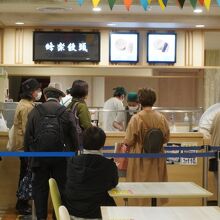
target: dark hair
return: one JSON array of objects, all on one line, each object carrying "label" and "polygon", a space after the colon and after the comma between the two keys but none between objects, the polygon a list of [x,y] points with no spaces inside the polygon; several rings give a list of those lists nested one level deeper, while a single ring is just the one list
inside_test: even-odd
[{"label": "dark hair", "polygon": [[73,97],[78,98],[82,98],[88,95],[88,83],[82,80],[75,80],[72,85],[71,91],[70,93]]},{"label": "dark hair", "polygon": [[152,107],[156,101],[156,94],[154,90],[150,88],[141,88],[143,89],[139,89],[138,94],[139,101],[143,108],[144,107]]},{"label": "dark hair", "polygon": [[114,91],[113,96],[116,97],[121,97],[122,95],[126,96],[127,93],[124,87],[117,87],[113,89]]},{"label": "dark hair", "polygon": [[98,150],[104,146],[106,138],[106,134],[105,133],[101,128],[97,127],[89,127],[91,128],[87,128],[83,133],[83,147],[88,150]]},{"label": "dark hair", "polygon": [[66,94],[71,94],[71,88],[70,88],[66,90]]},{"label": "dark hair", "polygon": [[33,99],[32,95],[28,92],[23,92],[20,94],[20,98],[23,99],[29,100],[29,101],[33,100]]},{"label": "dark hair", "polygon": [[60,93],[53,91],[47,91],[44,95],[48,98],[52,98],[59,99],[60,95],[61,97]]}]

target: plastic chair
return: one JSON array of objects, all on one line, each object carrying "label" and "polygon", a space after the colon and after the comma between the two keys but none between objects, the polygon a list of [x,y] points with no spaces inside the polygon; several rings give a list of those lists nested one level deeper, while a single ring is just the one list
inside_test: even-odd
[{"label": "plastic chair", "polygon": [[50,195],[51,195],[52,202],[54,209],[56,217],[57,220],[60,220],[59,213],[59,207],[62,205],[60,193],[55,179],[51,178],[49,180]]},{"label": "plastic chair", "polygon": [[59,216],[60,220],[70,220],[70,216],[68,211],[65,206],[60,206],[59,209]]}]

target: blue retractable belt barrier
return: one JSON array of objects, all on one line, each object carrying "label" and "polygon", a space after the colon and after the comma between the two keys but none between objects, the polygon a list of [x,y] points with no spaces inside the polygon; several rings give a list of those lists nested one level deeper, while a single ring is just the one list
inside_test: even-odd
[{"label": "blue retractable belt barrier", "polygon": [[209,146],[209,150],[211,151],[215,150],[213,151],[220,151],[220,147],[218,146]]},{"label": "blue retractable belt barrier", "polygon": [[[170,146],[172,145],[168,146],[170,145],[166,146],[163,148],[166,150],[172,151],[170,150],[200,150],[204,149],[204,146]],[[103,150],[114,150],[115,147],[113,146],[105,146],[104,145]],[[220,151],[220,146],[219,149]]]},{"label": "blue retractable belt barrier", "polygon": [[73,152],[0,152],[0,156],[5,157],[71,157],[75,155],[75,153]]},{"label": "blue retractable belt barrier", "polygon": [[186,158],[203,157],[214,157],[216,156],[215,152],[207,152],[205,153],[149,153],[145,154],[127,153],[106,153],[102,154],[106,157],[121,158],[167,158],[181,157]]}]

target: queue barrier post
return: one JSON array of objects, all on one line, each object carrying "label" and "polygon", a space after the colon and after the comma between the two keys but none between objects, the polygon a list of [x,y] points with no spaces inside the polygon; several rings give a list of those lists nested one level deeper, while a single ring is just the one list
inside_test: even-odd
[{"label": "queue barrier post", "polygon": [[[203,188],[208,189],[208,157],[203,157]],[[204,152],[208,153],[207,152],[209,151],[209,147],[208,145],[204,145]],[[206,206],[207,204],[207,198],[203,198],[203,206]]]},{"label": "queue barrier post", "polygon": [[218,168],[218,172],[217,177],[218,175],[217,181],[218,179],[217,184],[217,194],[218,206],[220,206],[220,151],[218,151],[217,154]]}]

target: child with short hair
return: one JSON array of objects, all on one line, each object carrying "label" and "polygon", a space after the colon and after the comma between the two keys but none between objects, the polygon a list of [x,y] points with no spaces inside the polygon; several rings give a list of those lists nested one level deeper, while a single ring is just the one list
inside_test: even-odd
[{"label": "child with short hair", "polygon": [[104,145],[106,137],[105,132],[101,128],[95,127],[90,127],[84,131],[83,136],[83,144],[84,150],[82,155],[77,156],[70,159],[68,163],[67,174],[67,181],[66,185],[64,198],[65,204],[71,216],[83,218],[93,219],[97,218],[101,219],[101,213],[100,206],[114,206],[116,205],[112,197],[109,196],[108,191],[115,187],[118,183],[118,172],[117,167],[112,159],[108,159],[103,156],[101,149]]}]

